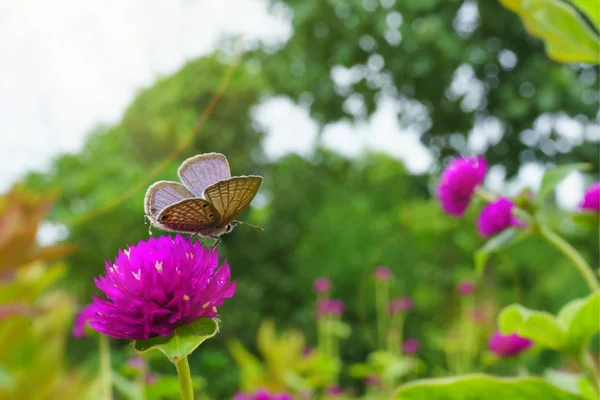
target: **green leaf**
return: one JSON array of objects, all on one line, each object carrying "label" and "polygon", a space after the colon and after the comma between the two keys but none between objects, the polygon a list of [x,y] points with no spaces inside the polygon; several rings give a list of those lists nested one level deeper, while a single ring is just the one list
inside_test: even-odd
[{"label": "green leaf", "polygon": [[529,310],[520,305],[516,304],[507,307],[503,309],[499,316],[499,326],[503,334],[516,333],[520,336],[533,340],[537,344],[544,347],[552,349],[559,350],[566,348],[568,343],[566,330],[556,319],[553,315],[545,312]]},{"label": "green leaf", "polygon": [[538,378],[499,378],[482,374],[452,378],[426,379],[405,385],[399,388],[394,397],[397,400],[421,400],[425,399],[448,400],[530,400],[534,399],[555,400],[583,400],[580,396],[562,390]]},{"label": "green leaf", "polygon": [[172,336],[164,337],[156,337],[148,339],[135,341],[134,345],[135,349],[142,353],[154,350],[158,350],[162,352],[174,363],[190,354],[201,344],[206,340],[214,336],[218,331],[218,324],[215,319],[201,318],[190,324],[176,328]]},{"label": "green leaf", "polygon": [[600,6],[596,0],[571,0],[571,4],[572,3],[584,14],[588,17],[593,24],[596,30],[600,30]]},{"label": "green leaf", "polygon": [[501,0],[502,5],[518,14],[523,21],[527,30],[531,35],[541,39],[545,42],[547,55],[555,61],[566,63],[571,62],[600,63],[600,54],[598,46],[598,36],[578,14],[572,6],[560,0]]},{"label": "green leaf", "polygon": [[539,192],[537,195],[536,202],[540,205],[543,203],[547,196],[551,194],[559,183],[569,174],[574,171],[585,171],[590,169],[590,164],[586,163],[577,163],[575,164],[571,164],[563,165],[549,169],[544,173]]},{"label": "green leaf", "polygon": [[582,211],[573,214],[572,217],[574,223],[580,227],[587,230],[597,231],[597,230],[600,225],[600,215],[595,212],[590,212]]},{"label": "green leaf", "polygon": [[559,313],[557,319],[567,328],[569,345],[570,349],[576,351],[580,351],[587,347],[587,345],[592,336],[600,330],[600,324],[599,320],[600,312],[600,290],[584,299],[575,300],[564,306]]},{"label": "green leaf", "polygon": [[481,275],[485,268],[487,261],[491,255],[519,242],[529,236],[529,231],[518,230],[514,228],[510,228],[493,237],[487,241],[485,245],[475,252],[474,261],[477,274]]},{"label": "green leaf", "polygon": [[550,383],[559,388],[568,392],[576,394],[582,394],[580,389],[582,380],[587,380],[583,374],[577,374],[556,370],[549,369],[549,370],[544,371],[543,378]]}]

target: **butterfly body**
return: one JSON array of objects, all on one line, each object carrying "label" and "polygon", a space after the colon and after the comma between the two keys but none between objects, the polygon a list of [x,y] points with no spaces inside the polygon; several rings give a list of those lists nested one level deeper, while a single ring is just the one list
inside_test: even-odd
[{"label": "butterfly body", "polygon": [[262,181],[262,176],[243,176],[231,177],[228,162],[223,154],[209,153],[195,156],[183,162],[178,171],[178,175],[183,183],[164,181],[157,182],[148,188],[145,199],[145,212],[152,225],[166,231],[194,234],[219,241],[220,236],[231,231],[239,223],[236,219],[254,198]]}]

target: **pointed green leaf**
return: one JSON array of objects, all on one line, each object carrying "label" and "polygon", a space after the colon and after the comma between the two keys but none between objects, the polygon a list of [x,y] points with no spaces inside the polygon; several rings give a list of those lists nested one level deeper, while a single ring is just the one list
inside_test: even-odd
[{"label": "pointed green leaf", "polygon": [[512,305],[502,310],[499,316],[499,327],[504,334],[512,333],[516,333],[520,336],[533,340],[537,344],[543,347],[558,350],[566,348],[568,344],[568,337],[567,332],[554,316],[548,313],[539,311],[531,311],[519,305]]},{"label": "pointed green leaf", "polygon": [[477,274],[482,274],[485,268],[487,261],[491,255],[519,242],[529,236],[529,232],[512,228],[510,228],[493,237],[487,241],[485,245],[475,252],[474,261]]},{"label": "pointed green leaf", "polygon": [[499,378],[481,374],[461,377],[427,379],[413,382],[399,388],[393,398],[397,400],[421,400],[426,399],[449,400],[530,400],[534,399],[555,400],[583,400],[580,396],[562,390],[539,378]]},{"label": "pointed green leaf", "polygon": [[575,351],[580,351],[585,348],[593,335],[600,331],[600,290],[584,299],[574,300],[563,307],[558,315],[558,320],[567,328],[569,344],[570,348]]},{"label": "pointed green leaf", "polygon": [[571,1],[582,13],[588,17],[594,26],[596,30],[600,31],[600,6],[597,0],[572,0]]},{"label": "pointed green leaf", "polygon": [[543,203],[547,196],[551,194],[555,190],[556,186],[572,172],[575,171],[585,171],[590,169],[590,164],[586,163],[578,163],[574,164],[569,164],[556,167],[547,170],[544,174],[539,191],[536,198],[536,202],[540,205]]},{"label": "pointed green leaf", "polygon": [[527,30],[530,34],[543,40],[545,44],[548,56],[556,61],[565,63],[570,62],[600,63],[600,54],[598,47],[598,35],[586,23],[572,6],[562,0],[501,0],[502,5],[518,14],[522,19]]},{"label": "pointed green leaf", "polygon": [[154,350],[158,350],[162,352],[174,363],[190,354],[201,344],[206,340],[214,336],[218,331],[218,324],[215,319],[201,318],[188,325],[177,328],[172,336],[164,337],[155,337],[148,339],[135,341],[134,345],[135,349],[142,353]]}]

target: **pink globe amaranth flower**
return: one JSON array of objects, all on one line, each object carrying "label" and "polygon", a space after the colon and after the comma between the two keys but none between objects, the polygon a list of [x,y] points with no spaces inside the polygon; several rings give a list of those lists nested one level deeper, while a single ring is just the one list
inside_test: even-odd
[{"label": "pink globe amaranth flower", "polygon": [[331,283],[329,279],[324,277],[320,277],[322,278],[317,278],[313,283],[313,289],[315,293],[324,293],[328,292],[331,288]]},{"label": "pink globe amaranth flower", "polygon": [[457,286],[457,290],[459,294],[464,295],[470,295],[474,292],[475,288],[475,285],[473,281],[469,280],[464,280],[460,282],[459,282]]},{"label": "pink globe amaranth flower", "polygon": [[317,319],[321,318],[328,315],[338,315],[338,316],[343,314],[345,308],[344,304],[341,300],[333,299],[320,299],[317,304],[316,315]]},{"label": "pink globe amaranth flower", "polygon": [[408,338],[403,342],[402,346],[404,354],[413,354],[417,353],[420,348],[420,341],[416,339],[412,338]]},{"label": "pink globe amaranth flower", "polygon": [[513,202],[506,198],[499,198],[498,200],[485,206],[482,210],[477,221],[477,226],[480,234],[485,237],[491,236],[501,232],[512,226],[524,228],[524,224],[512,215],[512,211],[515,206]]},{"label": "pink globe amaranth flower", "polygon": [[342,394],[343,394],[343,390],[340,386],[334,385],[336,386],[330,386],[325,389],[325,394],[329,396],[336,396]]},{"label": "pink globe amaranth flower", "polygon": [[375,279],[380,282],[386,282],[392,279],[393,276],[390,268],[386,266],[380,266],[375,269],[374,274]]},{"label": "pink globe amaranth flower", "polygon": [[443,211],[457,217],[461,217],[469,206],[477,186],[483,183],[487,170],[487,162],[481,157],[464,157],[452,160],[444,170],[441,175],[437,190],[437,196],[442,206]]},{"label": "pink globe amaranth flower", "polygon": [[218,254],[216,250],[203,248],[201,244],[177,235],[173,240],[169,237],[151,238],[147,241],[142,241],[124,251],[120,251],[114,263],[107,262],[105,275],[95,279],[96,286],[105,293],[107,299],[93,298],[94,315],[90,321],[91,327],[101,333],[116,338],[134,340],[145,339],[156,336],[170,336],[177,327],[189,324],[200,318],[212,318],[216,316],[217,308],[223,304],[225,298],[231,298],[235,292],[235,282],[230,282],[230,269],[226,262],[218,269]]},{"label": "pink globe amaranth flower", "polygon": [[583,199],[579,205],[579,208],[586,211],[590,211],[600,213],[600,182],[596,182],[587,188]]},{"label": "pink globe amaranth flower", "polygon": [[529,348],[533,343],[531,340],[521,337],[516,334],[502,335],[500,331],[496,331],[491,337],[488,344],[489,350],[497,355],[504,357],[512,357],[517,355]]},{"label": "pink globe amaranth flower", "polygon": [[258,389],[254,394],[252,398],[254,400],[271,400],[271,396],[270,392],[266,389]]},{"label": "pink globe amaranth flower", "polygon": [[394,315],[400,312],[405,312],[410,310],[414,307],[414,303],[413,299],[407,296],[404,296],[390,301],[388,306],[388,310],[391,315]]},{"label": "pink globe amaranth flower", "polygon": [[77,315],[75,319],[74,324],[72,330],[72,334],[74,337],[79,339],[85,337],[86,331],[86,327],[93,318],[95,313],[95,309],[93,304],[89,304],[81,309]]}]

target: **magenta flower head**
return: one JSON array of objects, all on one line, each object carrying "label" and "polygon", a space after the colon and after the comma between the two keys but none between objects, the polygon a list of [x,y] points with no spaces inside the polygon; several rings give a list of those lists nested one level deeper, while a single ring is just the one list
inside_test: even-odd
[{"label": "magenta flower head", "polygon": [[531,340],[521,337],[516,334],[502,335],[500,331],[496,331],[491,337],[488,344],[489,350],[497,355],[504,357],[512,357],[517,355],[531,347],[533,343]]},{"label": "magenta flower head", "polygon": [[404,354],[413,354],[417,353],[420,348],[420,341],[416,339],[412,338],[408,338],[403,342],[402,346]]},{"label": "magenta flower head", "polygon": [[320,277],[322,278],[317,278],[313,283],[313,288],[314,292],[318,294],[323,293],[329,292],[331,288],[331,283],[329,279],[324,277]]},{"label": "magenta flower head", "polygon": [[337,386],[330,386],[325,389],[325,394],[329,396],[337,396],[343,394],[343,389],[339,386],[335,385]]},{"label": "magenta flower head", "polygon": [[474,291],[475,289],[475,285],[473,281],[469,280],[464,280],[460,282],[459,282],[457,286],[457,290],[459,294],[467,296],[467,295],[471,295]]},{"label": "magenta flower head", "polygon": [[145,339],[156,336],[170,336],[177,327],[189,324],[200,318],[212,318],[216,316],[217,308],[223,304],[225,298],[231,298],[235,292],[235,282],[230,282],[230,269],[226,262],[218,269],[218,251],[203,248],[201,244],[178,235],[173,239],[166,236],[142,241],[124,251],[120,251],[113,264],[107,261],[105,275],[95,279],[96,286],[106,294],[107,299],[93,298],[94,315],[90,321],[91,327],[101,333],[116,338],[134,340]]},{"label": "magenta flower head", "polygon": [[452,160],[441,174],[440,180],[437,189],[437,196],[442,206],[443,211],[460,218],[463,215],[470,203],[477,186],[483,182],[487,171],[487,162],[481,157],[464,157]]},{"label": "magenta flower head", "polygon": [[93,317],[95,313],[93,304],[89,304],[81,309],[75,318],[74,325],[72,329],[72,333],[74,337],[79,339],[85,337],[86,333],[86,328]]},{"label": "magenta flower head", "polygon": [[394,315],[401,312],[406,312],[412,309],[414,305],[413,299],[407,296],[406,296],[391,300],[389,303],[388,310],[391,315]]},{"label": "magenta flower head", "polygon": [[386,282],[392,279],[393,276],[390,268],[386,266],[380,266],[375,269],[374,274],[375,279],[380,282]]},{"label": "magenta flower head", "polygon": [[320,299],[317,304],[316,315],[317,319],[330,315],[335,315],[339,316],[343,313],[345,308],[344,304],[341,300],[333,299]]},{"label": "magenta flower head", "polygon": [[252,400],[271,400],[271,395],[268,390],[264,389],[258,389],[254,394],[254,395],[252,398]]},{"label": "magenta flower head", "polygon": [[524,224],[512,215],[512,212],[515,205],[512,201],[506,198],[499,198],[498,200],[485,206],[482,210],[477,221],[478,230],[481,235],[485,237],[491,236],[501,232],[512,226],[520,227],[524,227]]},{"label": "magenta flower head", "polygon": [[600,182],[597,182],[588,187],[584,195],[583,199],[579,205],[579,208],[585,211],[590,211],[600,213]]}]

